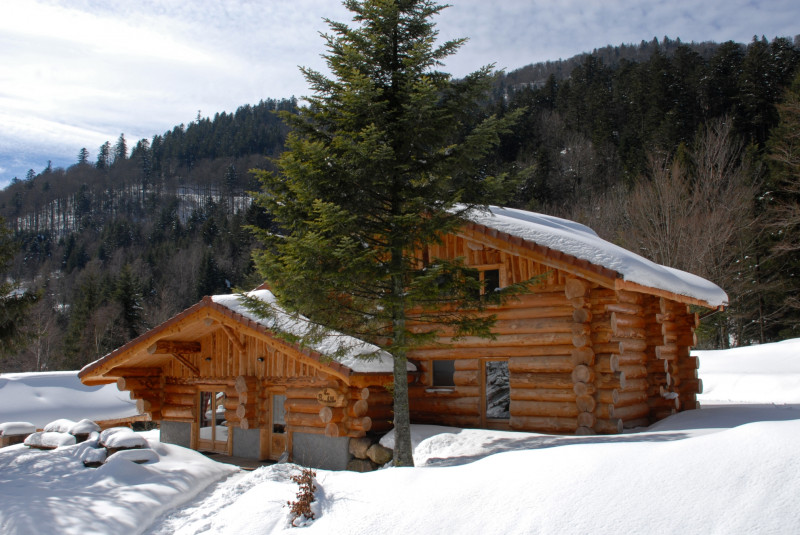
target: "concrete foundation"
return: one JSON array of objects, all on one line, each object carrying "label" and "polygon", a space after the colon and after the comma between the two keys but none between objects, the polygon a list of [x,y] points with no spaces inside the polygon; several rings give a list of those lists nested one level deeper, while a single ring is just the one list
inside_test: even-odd
[{"label": "concrete foundation", "polygon": [[294,433],[292,440],[292,452],[293,462],[304,466],[329,470],[345,470],[350,459],[349,446],[349,437],[343,437],[330,438],[321,434]]},{"label": "concrete foundation", "polygon": [[185,422],[161,421],[160,424],[160,441],[163,442],[177,445],[188,448],[191,448],[191,434],[192,424]]},{"label": "concrete foundation", "polygon": [[259,459],[260,455],[260,429],[251,429],[245,430],[238,427],[233,427],[233,456],[251,459]]}]

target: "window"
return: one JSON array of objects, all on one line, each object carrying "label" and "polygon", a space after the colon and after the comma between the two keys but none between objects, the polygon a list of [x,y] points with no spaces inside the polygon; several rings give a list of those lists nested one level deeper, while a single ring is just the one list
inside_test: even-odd
[{"label": "window", "polygon": [[455,386],[454,379],[454,360],[433,360],[433,386]]}]

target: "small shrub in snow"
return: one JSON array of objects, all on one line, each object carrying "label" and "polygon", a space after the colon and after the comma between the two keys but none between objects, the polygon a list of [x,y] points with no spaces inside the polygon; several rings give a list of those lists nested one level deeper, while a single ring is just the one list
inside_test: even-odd
[{"label": "small shrub in snow", "polygon": [[68,419],[58,419],[51,422],[46,425],[43,430],[46,432],[69,433],[70,429],[77,423],[73,421]]},{"label": "small shrub in snow", "polygon": [[297,500],[287,502],[290,508],[290,513],[291,517],[290,522],[292,526],[297,527],[303,526],[309,521],[314,519],[315,515],[311,510],[311,503],[315,500],[314,495],[316,488],[314,484],[315,471],[306,468],[298,475],[294,475],[290,478],[299,485],[299,490],[296,495]]}]

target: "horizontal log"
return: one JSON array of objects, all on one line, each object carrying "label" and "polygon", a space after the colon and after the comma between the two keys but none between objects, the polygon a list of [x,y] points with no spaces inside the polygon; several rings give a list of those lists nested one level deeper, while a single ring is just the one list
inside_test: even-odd
[{"label": "horizontal log", "polygon": [[392,406],[382,405],[370,405],[369,409],[365,416],[369,416],[374,422],[379,421],[392,421],[394,413]]},{"label": "horizontal log", "polygon": [[236,411],[239,405],[239,398],[227,398],[227,396],[224,400],[223,405],[226,410]]},{"label": "horizontal log", "polygon": [[615,354],[619,354],[622,352],[620,347],[620,343],[615,341],[605,343],[598,343],[594,344],[592,348],[596,354],[607,354],[611,353]]},{"label": "horizontal log", "polygon": [[591,366],[595,364],[595,353],[593,349],[589,347],[584,347],[582,348],[576,348],[571,351],[571,356],[573,365],[578,365],[582,364],[584,365]]},{"label": "horizontal log", "polygon": [[160,376],[163,371],[161,367],[129,367],[119,366],[111,369],[103,374],[104,376],[119,377],[153,377]]},{"label": "horizontal log", "polygon": [[324,427],[325,423],[320,418],[319,414],[299,413],[286,413],[284,417],[287,425],[295,426],[318,427]]},{"label": "horizontal log", "polygon": [[571,372],[574,367],[574,361],[572,355],[560,355],[558,356],[517,357],[509,359],[508,364],[508,368],[510,373],[523,372]]},{"label": "horizontal log", "polygon": [[619,312],[611,312],[611,326],[614,331],[625,328],[629,328],[639,330],[644,329],[646,322],[643,317],[635,315],[631,315]]},{"label": "horizontal log", "polygon": [[598,389],[602,388],[603,389],[624,389],[627,384],[627,381],[624,373],[620,372],[619,373],[607,374],[600,373],[596,374],[595,381]]},{"label": "horizontal log", "polygon": [[539,346],[517,347],[453,348],[419,349],[409,350],[407,358],[416,359],[443,358],[480,357],[491,358],[507,358],[521,356],[570,355],[573,348],[571,344],[565,345],[549,345]]},{"label": "horizontal log", "polygon": [[523,417],[528,416],[541,416],[546,417],[550,416],[561,417],[576,417],[580,411],[574,402],[558,402],[528,401],[512,400],[510,406],[510,415]]},{"label": "horizontal log", "polygon": [[647,336],[644,329],[631,327],[617,327],[612,330],[615,337],[627,339],[631,339],[646,340]]},{"label": "horizontal log", "polygon": [[616,389],[601,389],[596,391],[595,395],[597,402],[601,403],[614,405],[618,402],[619,398],[619,391]]},{"label": "horizontal log", "polygon": [[615,408],[646,403],[648,399],[648,395],[647,391],[640,391],[618,392],[617,399],[614,403]]},{"label": "horizontal log", "polygon": [[570,323],[571,329],[573,336],[578,336],[585,335],[587,336],[591,334],[591,328],[590,324],[586,323]]},{"label": "horizontal log", "polygon": [[324,435],[325,427],[316,427],[294,426],[287,424],[287,430],[293,433],[315,434]]},{"label": "horizontal log", "polygon": [[165,394],[197,394],[197,387],[193,385],[176,384],[172,383],[166,383],[163,389]]},{"label": "horizontal log", "polygon": [[650,416],[651,421],[658,421],[668,417],[678,412],[673,408],[672,409],[666,408],[661,408],[659,409],[655,409],[651,411]]},{"label": "horizontal log", "polygon": [[[619,388],[621,392],[638,391],[646,391],[649,385],[647,379],[643,378],[639,378],[631,379],[625,378],[625,385]],[[624,372],[619,372],[623,375],[624,375]]]},{"label": "horizontal log", "polygon": [[527,346],[538,346],[561,345],[570,344],[572,341],[572,336],[570,332],[546,332],[548,333],[528,334],[504,334],[496,335],[494,339],[485,338],[477,336],[465,336],[456,340],[445,337],[441,339],[444,343],[453,348],[482,348],[494,346],[514,347]]},{"label": "horizontal log", "polygon": [[643,307],[640,305],[628,303],[620,303],[610,303],[605,306],[605,310],[609,312],[613,312],[635,316],[641,316],[643,313]]},{"label": "horizontal log", "polygon": [[622,303],[635,304],[642,304],[644,299],[644,294],[623,290],[617,290],[616,295],[617,299]]},{"label": "horizontal log", "polygon": [[186,418],[194,420],[196,416],[196,408],[194,405],[190,406],[176,405],[163,405],[161,409],[162,416],[166,419],[170,420],[174,418]]},{"label": "horizontal log", "polygon": [[510,373],[510,377],[509,381],[512,391],[516,388],[560,388],[572,390],[574,383],[571,374],[561,373]]},{"label": "horizontal log", "polygon": [[478,370],[460,370],[458,371],[454,371],[453,376],[453,381],[456,386],[476,386],[480,384],[480,375]]},{"label": "horizontal log", "polygon": [[476,370],[480,370],[480,366],[481,360],[472,358],[474,359],[458,359],[454,361],[454,369],[457,371]]},{"label": "horizontal log", "polygon": [[422,397],[408,400],[411,412],[433,412],[455,414],[465,415],[478,414],[480,402],[479,398],[451,398],[429,397]]},{"label": "horizontal log", "polygon": [[[532,318],[516,317],[496,320],[490,331],[496,335],[532,334],[553,333],[562,333],[571,332],[572,318],[566,315],[552,317],[536,317]],[[444,327],[439,324],[420,324],[409,326],[409,331],[416,333],[429,333],[435,331],[439,337],[452,337],[455,333],[453,328]]]},{"label": "horizontal log", "polygon": [[678,346],[674,344],[668,344],[670,345],[655,346],[655,353],[657,358],[662,359],[671,360],[677,358],[678,354]]},{"label": "horizontal log", "polygon": [[121,377],[116,380],[117,387],[120,391],[131,390],[160,390],[160,384],[156,377]]},{"label": "horizontal log", "polygon": [[624,426],[623,421],[617,418],[610,418],[606,419],[598,417],[594,425],[594,430],[599,433],[604,434],[618,434],[623,432]]},{"label": "horizontal log", "polygon": [[642,351],[627,351],[629,352],[622,351],[618,356],[617,360],[620,365],[641,365],[645,364],[648,360],[648,354]]},{"label": "horizontal log", "polygon": [[658,408],[663,408],[674,409],[679,410],[681,406],[680,399],[677,397],[672,398],[656,397],[649,397],[646,402],[651,409]]},{"label": "horizontal log", "polygon": [[623,340],[619,340],[619,353],[622,354],[637,352],[642,352],[647,350],[648,345],[646,341],[640,339],[636,340],[632,339],[627,339]]},{"label": "horizontal log", "polygon": [[682,393],[686,392],[688,393],[699,394],[703,393],[703,386],[702,379],[682,379],[678,390]]},{"label": "horizontal log", "polygon": [[[323,388],[332,388],[335,390],[341,390],[338,386],[321,384],[316,386],[295,386],[287,387],[286,392],[287,401],[291,399],[311,399],[316,400],[318,395]],[[343,395],[349,397],[349,388],[346,392],[342,390]],[[370,396],[376,392],[371,389],[370,390]]]},{"label": "horizontal log", "polygon": [[235,424],[239,422],[239,418],[236,414],[236,410],[226,410],[224,414],[226,422],[233,424]]},{"label": "horizontal log", "polygon": [[620,372],[624,373],[627,379],[632,379],[643,378],[647,377],[647,368],[642,365],[626,365],[624,366],[620,365],[619,368]]},{"label": "horizontal log", "polygon": [[578,426],[576,417],[548,417],[526,416],[514,416],[512,415],[509,420],[509,425],[513,430],[524,431],[532,431],[548,433],[574,433]]},{"label": "horizontal log", "polygon": [[163,398],[164,404],[177,405],[182,405],[191,406],[197,403],[198,397],[196,393],[187,394],[181,393],[165,392]]},{"label": "horizontal log", "polygon": [[579,348],[587,347],[592,345],[593,339],[591,335],[587,334],[585,335],[572,335],[571,340],[574,347]]},{"label": "horizontal log", "polygon": [[533,388],[516,388],[511,390],[510,397],[512,401],[540,401],[563,402],[575,402],[577,395],[573,390],[563,389]]},{"label": "horizontal log", "polygon": [[615,354],[600,354],[596,356],[595,370],[600,373],[614,373],[620,371],[619,366],[619,356]]},{"label": "horizontal log", "polygon": [[650,411],[650,407],[646,402],[637,404],[620,407],[614,406],[613,411],[613,417],[622,419],[623,421],[628,420],[647,417]]},{"label": "horizontal log", "polygon": [[284,402],[284,408],[286,412],[296,413],[317,414],[322,406],[316,399],[311,399],[304,398],[300,399],[286,399]]},{"label": "horizontal log", "polygon": [[502,320],[521,319],[554,318],[561,317],[572,318],[574,309],[571,305],[565,303],[563,306],[545,306],[533,308],[525,308],[513,309],[509,308],[491,311],[498,321]]}]

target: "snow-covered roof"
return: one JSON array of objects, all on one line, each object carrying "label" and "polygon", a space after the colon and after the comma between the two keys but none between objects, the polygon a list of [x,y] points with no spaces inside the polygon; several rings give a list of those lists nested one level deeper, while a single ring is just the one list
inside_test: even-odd
[{"label": "snow-covered roof", "polygon": [[603,239],[587,226],[561,218],[521,210],[491,206],[488,211],[473,211],[466,215],[470,221],[574,257],[616,272],[626,281],[703,301],[714,307],[728,304],[728,296],[719,286],[698,276],[683,271],[658,264]]},{"label": "snow-covered roof", "polygon": [[[330,358],[357,373],[391,373],[393,369],[392,355],[376,346],[335,331],[329,331],[329,334],[316,343],[308,345],[310,349]],[[271,330],[298,336],[304,336],[311,328],[309,320],[302,316],[290,315],[279,306],[275,297],[269,290],[262,289],[246,293],[248,297],[259,299],[269,305],[271,310],[271,317],[265,318],[248,309],[240,295],[234,294],[212,296],[213,302],[223,306]],[[408,371],[416,371],[414,365],[408,362]]]}]

